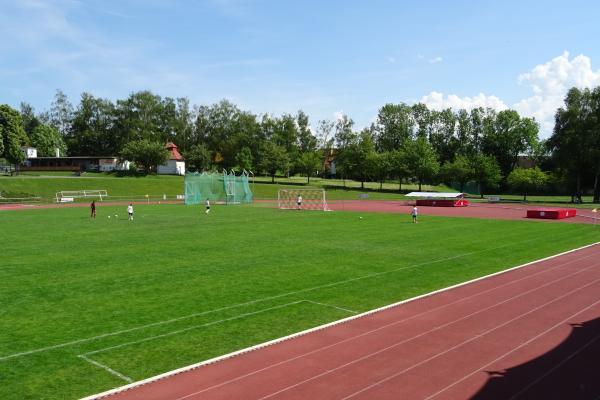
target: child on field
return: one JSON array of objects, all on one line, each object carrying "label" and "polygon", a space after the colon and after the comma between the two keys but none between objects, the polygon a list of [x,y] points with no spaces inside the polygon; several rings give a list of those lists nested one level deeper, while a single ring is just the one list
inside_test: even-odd
[{"label": "child on field", "polygon": [[411,213],[412,217],[413,223],[417,223],[417,221],[418,211],[417,206],[414,206]]},{"label": "child on field", "polygon": [[210,202],[208,198],[207,198],[205,203],[206,205],[206,207],[205,214],[208,215],[210,211]]},{"label": "child on field", "polygon": [[301,210],[302,202],[303,200],[301,195],[298,195],[297,200],[297,209]]},{"label": "child on field", "polygon": [[131,221],[133,221],[133,216],[134,212],[132,203],[131,202],[127,208],[128,215],[128,219]]},{"label": "child on field", "polygon": [[90,217],[94,219],[96,218],[96,208],[95,201],[94,199],[90,205],[91,211],[91,215]]}]

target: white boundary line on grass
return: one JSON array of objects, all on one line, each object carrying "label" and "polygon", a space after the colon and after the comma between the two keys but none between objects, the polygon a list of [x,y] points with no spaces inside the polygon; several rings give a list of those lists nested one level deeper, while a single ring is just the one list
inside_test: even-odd
[{"label": "white boundary line on grass", "polygon": [[123,374],[122,374],[106,365],[91,359],[90,356],[96,354],[128,346],[175,335],[196,329],[215,325],[270,311],[287,307],[303,303],[307,303],[323,307],[332,308],[351,314],[358,314],[355,311],[332,305],[305,299],[263,309],[248,313],[244,313],[236,316],[189,327],[182,329],[162,334],[120,344],[88,352],[77,356],[98,367],[130,383],[134,380]]},{"label": "white boundary line on grass", "polygon": [[253,351],[260,349],[321,330],[348,322],[376,313],[390,309],[406,303],[414,301],[470,284],[532,265],[595,246],[600,245],[600,241],[591,244],[523,264],[501,271],[431,292],[362,313],[345,318],[266,342],[220,356],[161,374],[136,382],[103,392],[82,398],[79,400],[96,400],[140,386],[160,380],[182,373]]},{"label": "white boundary line on grass", "polygon": [[[183,320],[222,311],[277,299],[298,294],[305,293],[336,286],[348,283],[377,277],[401,271],[442,262],[459,259],[463,257],[495,250],[511,246],[517,244],[525,243],[537,240],[536,238],[505,244],[490,248],[468,252],[448,257],[400,267],[391,270],[387,270],[373,273],[343,280],[271,296],[223,307],[156,322],[151,323],[113,332],[109,332],[91,337],[76,340],[17,353],[0,356],[0,361],[15,358],[46,351],[70,346],[131,332],[151,327],[164,325]],[[508,235],[503,238],[514,236],[520,235]],[[477,243],[477,240],[470,244]]]},{"label": "white boundary line on grass", "polygon": [[82,359],[93,365],[98,367],[121,379],[126,381],[127,382],[132,383],[133,379],[127,376],[122,374],[115,370],[90,358],[85,355],[78,355],[77,357]]}]

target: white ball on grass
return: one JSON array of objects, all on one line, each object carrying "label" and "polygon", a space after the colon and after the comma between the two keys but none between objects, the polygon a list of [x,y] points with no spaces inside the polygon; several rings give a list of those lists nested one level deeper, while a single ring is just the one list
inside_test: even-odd
[{"label": "white ball on grass", "polygon": [[108,218],[110,219],[111,217],[109,214]]}]

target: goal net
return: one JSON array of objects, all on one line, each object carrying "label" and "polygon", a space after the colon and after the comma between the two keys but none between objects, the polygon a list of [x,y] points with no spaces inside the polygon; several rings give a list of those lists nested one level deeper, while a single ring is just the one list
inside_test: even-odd
[{"label": "goal net", "polygon": [[278,208],[281,209],[317,210],[324,211],[328,211],[326,199],[326,192],[322,189],[280,189],[278,192]]},{"label": "goal net", "polygon": [[212,202],[217,203],[232,204],[251,203],[253,199],[248,180],[248,174],[244,171],[241,175],[237,175],[233,172],[222,171],[224,173],[187,173],[184,178],[185,194],[185,204],[190,205],[202,203],[208,199]]}]

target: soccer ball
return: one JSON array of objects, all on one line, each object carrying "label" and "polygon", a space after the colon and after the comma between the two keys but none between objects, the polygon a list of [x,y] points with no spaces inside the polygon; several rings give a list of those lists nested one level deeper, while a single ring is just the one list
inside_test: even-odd
[{"label": "soccer ball", "polygon": [[362,215],[361,217],[360,215],[359,219],[363,219]]},{"label": "soccer ball", "polygon": [[118,218],[118,215],[113,216],[116,218]]},{"label": "soccer ball", "polygon": [[110,219],[111,217],[109,214],[108,218]]}]

